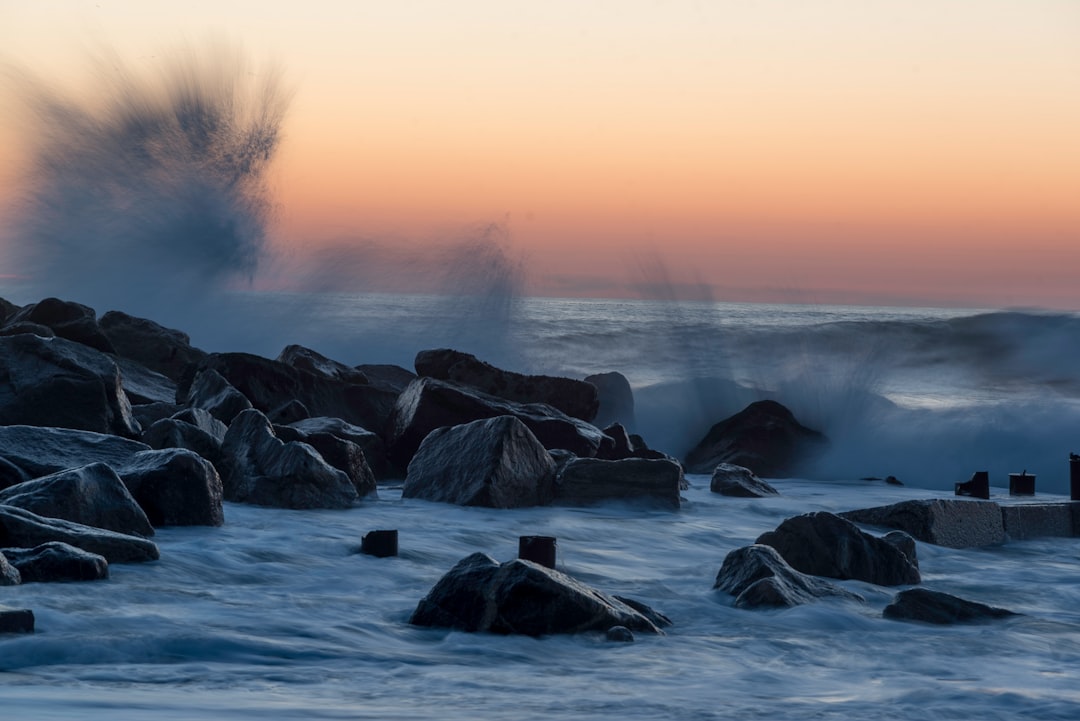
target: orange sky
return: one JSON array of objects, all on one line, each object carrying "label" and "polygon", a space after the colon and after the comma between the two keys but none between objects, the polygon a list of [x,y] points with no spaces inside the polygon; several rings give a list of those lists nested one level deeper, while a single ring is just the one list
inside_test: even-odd
[{"label": "orange sky", "polygon": [[[707,283],[715,298],[997,306],[1034,305],[1080,309],[1074,274],[1080,263],[1080,3],[1064,0],[960,0],[920,3],[880,0],[534,3],[484,1],[311,3],[187,2],[181,7],[105,1],[0,5],[0,43],[9,59],[76,83],[81,49],[103,40],[151,72],[161,50],[212,31],[237,39],[257,57],[274,56],[297,90],[273,178],[282,210],[276,241],[298,249],[331,237],[408,237],[430,241],[478,223],[504,222],[515,248],[526,256],[534,293],[633,294],[641,260],[661,258],[676,281]],[[17,154],[18,140],[0,128],[0,160]],[[5,169],[1,188],[17,183]]]}]

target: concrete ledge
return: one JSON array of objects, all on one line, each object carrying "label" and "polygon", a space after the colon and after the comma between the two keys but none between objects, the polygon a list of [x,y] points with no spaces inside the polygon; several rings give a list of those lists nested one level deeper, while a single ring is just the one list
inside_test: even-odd
[{"label": "concrete ledge", "polygon": [[1032,503],[1001,506],[1002,519],[1005,531],[1010,540],[1022,540],[1040,537],[1072,537],[1077,535],[1077,516],[1080,511],[1080,503],[1061,502],[1059,503]]},{"label": "concrete ledge", "polygon": [[853,522],[905,531],[916,539],[932,544],[954,548],[962,548],[998,545],[1006,542],[1006,536],[1001,506],[991,501],[950,499],[928,499],[907,501],[890,505],[850,511],[839,515]]}]

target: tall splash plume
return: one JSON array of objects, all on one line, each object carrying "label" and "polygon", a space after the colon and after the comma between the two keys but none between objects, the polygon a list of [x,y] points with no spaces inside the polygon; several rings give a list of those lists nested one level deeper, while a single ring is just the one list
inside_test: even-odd
[{"label": "tall splash plume", "polygon": [[12,71],[16,91],[28,110],[25,145],[30,155],[9,248],[17,272],[28,280],[33,299],[52,294],[92,305],[101,311],[112,307],[180,325],[191,319],[178,313],[212,292],[252,277],[265,251],[267,226],[273,209],[265,174],[281,139],[281,124],[290,99],[277,69],[252,69],[240,51],[220,42],[177,54],[151,75],[136,73],[112,53],[103,52],[91,62],[94,72],[91,95],[78,97],[22,71]]}]

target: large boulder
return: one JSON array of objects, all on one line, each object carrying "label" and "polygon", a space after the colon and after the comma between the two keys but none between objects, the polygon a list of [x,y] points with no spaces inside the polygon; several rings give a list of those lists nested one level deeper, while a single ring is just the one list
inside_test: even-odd
[{"label": "large boulder", "polygon": [[48,542],[31,549],[21,548],[9,548],[0,550],[18,570],[24,583],[35,582],[58,582],[102,580],[108,578],[108,563],[103,556],[85,551],[62,542]]},{"label": "large boulder", "polygon": [[1007,540],[1000,505],[988,501],[949,499],[926,499],[906,501],[894,504],[850,511],[840,514],[846,519],[862,524],[900,530],[923,542],[954,548],[976,547],[1002,544]]},{"label": "large boulder", "polygon": [[636,427],[635,405],[633,391],[627,378],[619,372],[610,372],[587,376],[584,381],[596,387],[598,396],[598,411],[592,422],[599,427],[607,427],[615,422],[632,429]]},{"label": "large boulder", "polygon": [[404,497],[473,506],[511,508],[543,505],[551,501],[555,469],[554,461],[530,430],[514,416],[499,416],[450,427],[442,427],[428,434],[409,465],[403,492]]},{"label": "large boulder", "polygon": [[581,457],[594,457],[604,443],[612,443],[600,430],[583,421],[571,417],[545,404],[522,404],[504,400],[456,383],[423,377],[413,382],[399,397],[388,425],[388,452],[391,460],[405,468],[424,438],[436,428],[464,424],[472,421],[504,415],[515,416],[524,423],[547,449],[566,449]]},{"label": "large boulder", "polygon": [[51,297],[22,308],[11,317],[10,323],[33,323],[48,327],[57,336],[94,349],[104,353],[114,353],[115,349],[100,327],[93,309],[84,305]]},{"label": "large boulder", "polygon": [[116,364],[104,353],[64,338],[43,338],[32,334],[0,337],[0,425],[19,424],[70,428],[135,438],[140,430],[132,415],[130,402],[123,390],[120,372]]},{"label": "large boulder", "polygon": [[358,498],[357,491],[345,473],[328,465],[310,445],[297,442],[286,443],[277,438],[268,419],[257,410],[250,409],[243,412],[232,421],[222,447],[223,462],[222,477],[225,500],[268,506],[300,509],[323,508],[349,508]]},{"label": "large boulder", "polygon": [[21,469],[33,478],[97,462],[115,466],[141,451],[149,450],[149,446],[139,442],[111,435],[71,429],[13,425],[0,427],[0,456]]},{"label": "large boulder", "polygon": [[766,482],[759,478],[751,471],[744,467],[726,463],[721,463],[714,469],[710,482],[710,491],[721,495],[739,497],[765,497],[778,495],[776,489]]},{"label": "large boulder", "polygon": [[350,479],[359,497],[374,496],[377,492],[376,479],[360,446],[330,433],[306,433],[292,426],[280,426],[274,425],[274,433],[284,442],[296,441],[305,443],[313,447],[329,465],[344,472]]},{"label": "large boulder", "polygon": [[790,607],[816,601],[823,598],[834,597],[862,601],[862,597],[838,586],[798,571],[791,567],[773,547],[757,544],[732,550],[725,558],[713,586],[736,597],[735,606],[741,608],[780,607]]},{"label": "large boulder", "polygon": [[0,489],[8,488],[31,479],[31,476],[18,466],[4,458],[0,456]]},{"label": "large boulder", "polygon": [[917,564],[897,543],[872,536],[862,531],[852,522],[827,512],[814,512],[786,519],[774,530],[761,535],[755,542],[774,547],[788,564],[803,573],[840,579],[855,579],[886,586],[920,583],[920,576]]},{"label": "large boulder", "polygon": [[19,585],[22,581],[21,575],[17,568],[10,563],[2,549],[0,549],[0,586],[6,586]]},{"label": "large boulder", "polygon": [[208,367],[195,372],[189,384],[178,386],[177,399],[180,403],[206,411],[221,422],[228,424],[240,413],[253,407],[251,401],[241,392],[233,386],[218,372]]},{"label": "large boulder", "polygon": [[212,463],[216,468],[222,464],[221,447],[228,427],[204,409],[188,408],[168,418],[162,419],[149,426],[140,439],[153,449],[159,450],[171,448],[186,449],[198,454]]},{"label": "large boulder", "polygon": [[224,523],[223,508],[223,486],[219,474],[211,462],[190,450],[174,448],[170,449],[142,451],[116,467],[116,472],[153,525],[157,527],[170,526],[220,526]]},{"label": "large boulder", "polygon": [[410,620],[413,625],[450,628],[470,632],[486,632],[535,636],[593,631],[604,632],[615,626],[624,626],[632,631],[659,634],[661,630],[643,614],[622,601],[589,587],[562,573],[528,561],[518,559],[501,564],[485,554],[475,553],[456,564],[419,603]]},{"label": "large boulder", "polygon": [[[213,369],[249,400],[253,407],[267,415],[294,401],[301,402],[311,416],[326,416],[338,418],[365,428],[382,430],[399,394],[381,385],[345,381],[325,375],[300,370],[281,362],[246,353],[220,353],[210,355],[199,364],[198,369]],[[182,381],[178,392],[182,395],[186,392],[186,383]]]},{"label": "large boulder", "polygon": [[166,376],[149,369],[137,362],[116,355],[113,359],[120,369],[122,386],[130,402],[135,405],[142,405],[152,403],[170,403],[175,400],[176,392],[176,383]]},{"label": "large boulder", "polygon": [[886,607],[883,612],[884,617],[896,620],[913,621],[943,625],[961,623],[975,623],[1005,618],[1018,615],[1011,611],[967,600],[948,594],[923,588],[915,588],[899,592],[891,604]]},{"label": "large boulder", "polygon": [[711,474],[719,463],[728,463],[749,468],[758,476],[771,477],[787,477],[795,473],[800,463],[824,444],[824,436],[817,431],[802,426],[788,409],[776,401],[766,400],[753,403],[738,413],[713,425],[706,435],[686,456],[686,468],[689,473]]},{"label": "large boulder", "polygon": [[62,519],[76,523],[126,534],[148,537],[154,535],[154,530],[146,515],[115,471],[108,465],[100,462],[65,470],[11,487],[0,492],[0,503],[28,510],[40,516]]},{"label": "large boulder", "polygon": [[47,518],[13,506],[0,505],[0,547],[31,548],[53,541],[63,542],[89,552],[103,556],[110,563],[127,563],[153,561],[159,559],[159,550],[155,544],[144,538],[91,527],[59,519]]},{"label": "large boulder", "polygon": [[470,386],[490,395],[517,403],[545,403],[570,416],[590,423],[596,416],[599,405],[597,388],[588,382],[567,378],[542,375],[528,375],[500,369],[478,359],[473,355],[450,349],[423,350],[416,356],[415,367],[418,375]]},{"label": "large boulder", "polygon": [[391,478],[392,472],[386,452],[386,446],[381,435],[340,419],[320,416],[308,418],[290,423],[289,426],[304,434],[329,434],[341,439],[354,443],[360,447],[369,466],[377,479]]},{"label": "large boulder", "polygon": [[682,479],[682,470],[677,462],[670,460],[653,460],[634,458],[612,461],[590,458],[574,458],[565,463],[558,475],[555,486],[555,501],[561,504],[584,505],[607,501],[644,501],[677,510],[680,506],[680,483]]},{"label": "large boulder", "polygon": [[368,384],[369,380],[362,371],[326,357],[313,350],[300,345],[293,344],[285,347],[278,356],[276,360],[298,370],[348,383]]},{"label": "large boulder", "polygon": [[130,359],[175,381],[179,381],[188,365],[200,362],[206,356],[205,352],[191,346],[189,335],[180,331],[164,327],[151,320],[135,317],[119,311],[108,311],[100,318],[100,327],[119,356]]}]

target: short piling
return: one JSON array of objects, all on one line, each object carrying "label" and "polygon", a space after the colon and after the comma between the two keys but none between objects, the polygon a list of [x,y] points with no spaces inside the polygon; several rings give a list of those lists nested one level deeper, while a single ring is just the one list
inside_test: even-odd
[{"label": "short piling", "polygon": [[960,496],[967,496],[984,499],[990,499],[989,484],[989,475],[988,471],[976,471],[969,481],[955,484],[955,495]]},{"label": "short piling", "polygon": [[1010,496],[1035,496],[1035,482],[1036,476],[1027,474],[1026,470],[1018,474],[1015,473],[1009,474],[1009,490]]},{"label": "short piling", "polygon": [[360,552],[369,555],[380,557],[393,557],[398,555],[398,530],[378,530],[370,531],[362,537]]},{"label": "short piling", "polygon": [[518,558],[531,561],[549,568],[554,569],[556,564],[556,538],[552,536],[520,536]]}]

